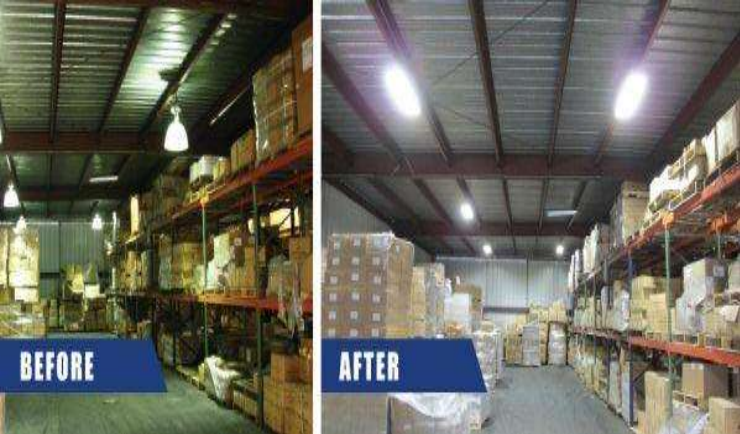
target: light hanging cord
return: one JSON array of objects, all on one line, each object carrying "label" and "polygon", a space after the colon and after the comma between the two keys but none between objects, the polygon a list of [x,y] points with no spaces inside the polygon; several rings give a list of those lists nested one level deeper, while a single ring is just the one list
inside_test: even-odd
[{"label": "light hanging cord", "polygon": [[189,147],[187,132],[180,119],[181,108],[175,103],[172,107],[171,111],[173,115],[173,119],[168,128],[166,133],[164,146],[165,150],[172,152],[182,152],[188,149]]}]

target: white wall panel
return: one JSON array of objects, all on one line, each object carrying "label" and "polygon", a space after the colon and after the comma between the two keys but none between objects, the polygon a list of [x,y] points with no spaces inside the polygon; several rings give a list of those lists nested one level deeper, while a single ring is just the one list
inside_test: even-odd
[{"label": "white wall panel", "polygon": [[[388,226],[328,183],[322,181],[322,223],[322,245],[325,246],[329,235],[333,233],[362,233],[391,231]],[[415,263],[429,262],[433,260],[427,252],[416,246],[415,251]]]}]

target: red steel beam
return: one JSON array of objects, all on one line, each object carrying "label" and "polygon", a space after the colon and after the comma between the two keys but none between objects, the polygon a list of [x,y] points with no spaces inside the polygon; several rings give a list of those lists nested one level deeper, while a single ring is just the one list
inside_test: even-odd
[{"label": "red steel beam", "polygon": [[58,114],[58,105],[60,78],[64,37],[66,10],[66,2],[60,1],[55,4],[53,49],[52,58],[52,67],[50,109],[49,125],[50,137],[53,140],[56,134],[56,130]]},{"label": "red steel beam", "polygon": [[565,37],[561,49],[559,61],[559,69],[556,88],[553,112],[553,119],[548,146],[548,165],[552,164],[552,160],[554,155],[557,141],[561,107],[568,70],[570,57],[570,49],[574,30],[578,4],[578,0],[569,0],[568,19],[565,33]]},{"label": "red steel beam", "polygon": [[[509,193],[508,183],[506,179],[502,179],[502,192],[503,192],[505,208],[507,216],[507,220],[511,236],[513,247],[516,255],[517,250],[516,239],[513,230],[514,222],[511,207]],[[538,235],[542,228],[538,225],[537,232],[536,234]]]},{"label": "red steel beam", "polygon": [[721,85],[735,69],[740,61],[740,31],[715,63],[665,132],[654,146],[650,155],[650,160],[656,170],[666,160],[671,157],[665,149],[671,145],[677,136],[693,121],[700,110],[715,93]]},{"label": "red steel beam", "polygon": [[326,179],[325,181],[341,192],[350,199],[359,205],[365,210],[379,220],[383,222],[395,232],[398,232],[395,222],[387,215],[382,212],[360,194],[339,179]]},{"label": "red steel beam", "polygon": [[[661,27],[669,9],[669,0],[660,0],[659,8],[657,12],[656,17],[650,32],[648,40],[643,49],[639,57],[634,61],[634,65],[639,65],[643,63],[647,57],[656,40]],[[601,143],[599,145],[594,160],[595,164],[599,165],[604,158],[606,150],[611,142],[611,141],[616,123],[612,118],[609,123]]]},{"label": "red steel beam", "polygon": [[143,7],[137,18],[135,29],[129,42],[114,84],[107,101],[100,124],[98,128],[98,132],[103,132],[116,100],[120,92],[120,90],[127,73],[136,50],[142,37],[144,29],[148,20],[150,13],[150,7]]},{"label": "red steel beam", "polygon": [[499,165],[503,164],[504,154],[497,100],[493,76],[487,26],[486,24],[484,6],[482,0],[469,0],[468,4],[475,38],[479,68],[485,96],[488,115],[495,145],[495,152],[497,161]]},{"label": "red steel beam", "polygon": [[248,13],[256,17],[272,20],[284,20],[290,17],[292,2],[285,1],[247,0],[38,0],[43,3],[57,3],[64,2],[68,4],[82,5],[105,6],[144,7],[150,8],[161,7],[216,13]]},{"label": "red steel beam", "polygon": [[453,155],[449,140],[430,100],[428,91],[423,81],[420,79],[421,75],[413,62],[412,55],[404,36],[397,23],[389,3],[385,0],[367,0],[367,5],[374,17],[377,25],[387,44],[393,53],[397,61],[403,65],[406,71],[412,78],[417,90],[422,112],[426,118],[438,144],[443,158],[448,165],[453,161]]},{"label": "red steel beam", "polygon": [[375,112],[363,97],[360,92],[326,46],[322,44],[322,70],[328,77],[348,104],[352,107],[355,112],[364,122],[368,128],[375,137],[384,147],[392,158],[391,165],[395,164],[403,168],[409,168],[408,163],[399,146],[385,127]]},{"label": "red steel beam", "polygon": [[[573,202],[572,209],[578,211],[581,203],[584,192],[587,185],[587,181],[582,180],[579,184],[574,197]],[[573,225],[577,214],[576,212],[569,220],[567,226],[569,229]]]},{"label": "red steel beam", "polygon": [[354,163],[354,157],[345,144],[330,128],[322,124],[322,150],[331,153],[335,159],[343,165],[351,167]]},{"label": "red steel beam", "polygon": [[376,178],[370,178],[368,181],[378,193],[386,199],[391,204],[392,208],[399,210],[409,218],[413,223],[419,220],[414,211],[394,192],[380,180]]},{"label": "red steel beam", "polygon": [[[454,226],[454,222],[441,204],[437,199],[428,186],[422,179],[414,179],[414,184],[422,195],[432,207],[436,214],[450,227]],[[454,254],[454,250],[442,237],[436,240],[449,252]],[[471,254],[474,254],[474,250],[466,240],[464,240]]]},{"label": "red steel beam", "polygon": [[438,153],[421,153],[405,154],[411,169],[397,168],[392,159],[382,152],[354,152],[354,163],[352,167],[334,164],[330,155],[325,164],[324,176],[376,176],[442,178],[455,178],[463,176],[467,179],[498,178],[543,178],[547,177],[578,178],[611,178],[644,182],[648,166],[645,159],[614,157],[606,157],[599,166],[594,165],[592,157],[587,155],[556,155],[550,168],[547,165],[547,157],[542,154],[512,154],[507,156],[506,164],[501,167],[497,167],[495,155],[474,153],[456,153],[452,165],[448,166]]},{"label": "red steel beam", "polygon": [[190,50],[180,66],[176,76],[168,85],[145,122],[141,131],[143,134],[149,132],[158,119],[162,117],[172,101],[180,87],[187,79],[197,62],[206,52],[210,42],[213,37],[220,28],[225,18],[224,14],[219,14],[210,19],[206,27]]}]

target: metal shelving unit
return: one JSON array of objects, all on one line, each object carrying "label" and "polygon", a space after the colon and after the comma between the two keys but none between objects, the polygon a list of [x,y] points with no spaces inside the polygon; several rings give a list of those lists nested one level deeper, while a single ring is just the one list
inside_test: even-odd
[{"label": "metal shelving unit", "polygon": [[[740,367],[740,352],[723,348],[711,347],[674,340],[670,315],[671,291],[666,291],[668,330],[665,340],[654,339],[629,332],[619,333],[609,330],[598,330],[596,324],[597,311],[596,306],[597,289],[605,285],[609,286],[614,279],[626,280],[627,291],[631,291],[631,280],[638,272],[651,271],[653,275],[663,274],[668,281],[673,276],[680,276],[680,268],[691,260],[713,254],[720,258],[738,251],[738,244],[724,234],[740,220],[740,208],[736,207],[740,193],[740,156],[734,155],[730,164],[724,164],[726,169],[712,173],[704,182],[704,186],[671,207],[659,218],[627,242],[624,246],[608,255],[593,271],[579,279],[575,297],[591,297],[594,303],[594,322],[591,328],[573,327],[571,333],[591,338],[595,355],[599,341],[603,344],[608,353],[613,348],[625,347],[630,366],[631,386],[634,397],[634,388],[632,372],[633,350],[650,352],[667,357],[670,378],[675,379],[675,364],[677,358],[689,358],[735,368]],[[630,422],[635,421],[634,398],[630,402]],[[606,308],[606,300],[601,300],[602,311]]]},{"label": "metal shelving unit", "polygon": [[[246,224],[250,217],[255,222],[260,222],[260,215],[289,203],[291,209],[298,207],[302,221],[297,229],[291,223],[291,234],[298,235],[297,230],[306,231],[305,203],[304,195],[311,194],[313,137],[309,136],[300,139],[286,151],[250,170],[233,175],[225,182],[211,189],[199,200],[185,204],[177,210],[169,220],[152,225],[148,234],[131,239],[126,241],[126,246],[139,246],[143,241],[152,245],[152,237],[158,234],[172,234],[174,243],[178,228],[200,224],[203,249],[203,267],[207,269],[207,248],[209,225],[218,226],[220,220],[236,216],[240,224]],[[113,293],[108,296],[126,300],[134,305],[135,316],[139,316],[139,306],[144,305],[148,307],[152,319],[153,335],[156,336],[157,312],[168,312],[178,321],[184,308],[195,328],[197,310],[202,309],[204,355],[208,356],[209,309],[227,308],[245,312],[245,326],[248,312],[255,314],[257,391],[257,424],[264,429],[264,386],[263,375],[264,321],[284,308],[278,298],[265,296],[266,282],[261,282],[259,261],[255,261],[255,273],[258,282],[256,296],[238,294],[218,293],[188,294],[159,292],[157,288],[135,293]],[[254,224],[253,241],[256,259],[262,241],[260,224]],[[303,318],[311,318],[313,313],[311,298],[301,302]],[[173,347],[173,361],[177,361],[175,352],[177,348],[176,343]],[[173,328],[173,340],[177,341],[177,328]]]}]

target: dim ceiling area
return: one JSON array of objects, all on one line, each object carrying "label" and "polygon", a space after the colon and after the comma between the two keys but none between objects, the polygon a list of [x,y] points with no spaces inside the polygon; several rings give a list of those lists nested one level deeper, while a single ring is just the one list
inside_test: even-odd
[{"label": "dim ceiling area", "polygon": [[[54,1],[0,1],[0,126],[2,134],[0,176],[3,191],[10,182],[17,187],[24,215],[54,217],[112,211],[120,207],[131,193],[143,190],[162,171],[183,173],[194,156],[205,154],[228,154],[232,142],[253,126],[251,94],[252,75],[276,48],[289,45],[292,26],[309,13],[310,4],[296,8],[289,2],[239,1],[209,2],[181,0],[149,1],[100,0]],[[176,157],[163,149],[163,135],[172,118],[169,110],[174,101],[182,109],[181,118],[188,132],[190,144],[188,155]],[[96,183],[108,177],[118,177],[116,182]]]},{"label": "dim ceiling area", "polygon": [[[577,247],[593,223],[606,221],[622,180],[647,182],[694,137],[702,137],[740,95],[740,3],[733,0],[656,0],[602,1],[572,0],[408,2],[327,0],[322,2],[322,89],[323,179],[433,255],[483,256],[482,245],[491,244],[494,257],[554,257],[557,245],[563,244],[565,257]],[[406,68],[419,96],[420,116],[413,118],[398,113],[386,89],[383,76],[394,63]],[[636,116],[628,121],[615,121],[614,108],[617,91],[629,70],[640,69],[648,79],[647,92]],[[471,206],[473,219],[462,218],[463,203]],[[553,211],[576,210],[576,215],[553,217]]]}]

